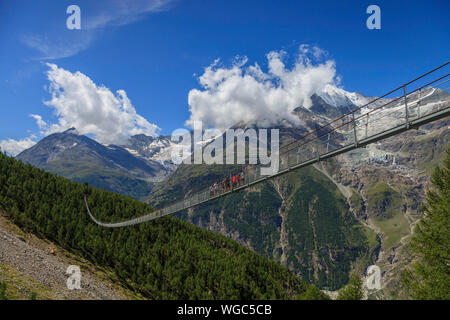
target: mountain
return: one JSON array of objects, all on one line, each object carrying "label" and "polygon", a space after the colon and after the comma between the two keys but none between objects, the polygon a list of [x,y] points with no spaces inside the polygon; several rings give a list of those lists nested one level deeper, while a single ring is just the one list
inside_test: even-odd
[{"label": "mountain", "polygon": [[139,134],[130,137],[126,145],[121,146],[132,154],[147,160],[160,163],[167,171],[167,174],[169,174],[175,170],[177,166],[172,162],[171,158],[171,154],[173,149],[177,144],[171,141],[169,136],[161,136],[155,137],[147,136],[143,134]]},{"label": "mountain", "polygon": [[50,172],[58,174],[78,182],[87,182],[91,185],[138,198],[150,192],[152,184],[166,175],[168,171],[160,162],[135,156],[121,146],[112,145],[106,146],[101,144],[86,136],[78,134],[76,129],[72,128],[62,133],[57,133],[47,136],[32,147],[17,155],[16,159],[43,169]]},{"label": "mountain", "polygon": [[349,92],[335,86],[327,85],[318,95],[323,101],[329,105],[339,109],[352,109],[355,107],[360,107],[368,103],[377,97],[368,97],[356,92]]},{"label": "mountain", "polygon": [[[89,194],[89,204],[99,219],[113,221],[129,218],[155,209],[132,198],[79,184],[0,154],[0,209],[5,215],[25,232],[31,232],[43,239],[49,239],[75,256],[80,256],[104,270],[124,286],[148,299],[237,299],[248,300],[277,299],[328,298],[316,288],[304,282],[285,268],[254,253],[226,237],[218,235],[172,217],[166,217],[130,228],[106,229],[98,226],[92,222],[85,211],[83,194]],[[0,255],[0,263],[5,258]]]},{"label": "mountain", "polygon": [[[363,275],[367,266],[375,263],[381,266],[384,277],[383,288],[376,297],[404,297],[398,287],[399,271],[410,262],[407,247],[412,228],[421,216],[421,206],[429,179],[430,170],[442,161],[449,138],[449,127],[448,118],[403,134],[336,157],[314,166],[297,171],[177,215],[180,218],[203,228],[225,235],[261,255],[282,264],[298,275],[323,289],[335,290],[347,283],[349,272],[356,271]],[[127,144],[118,148],[143,161],[152,161],[165,166],[167,172],[175,171],[160,183],[155,183],[145,198],[153,205],[160,206],[181,199],[238,170],[238,166],[181,165],[177,168],[167,159],[174,144],[166,137],[155,138],[139,135],[130,138]],[[308,108],[300,106],[293,111],[298,117],[301,124],[295,127],[289,125],[280,127],[281,144],[285,144],[353,109],[363,106],[373,98],[334,89],[311,96],[312,105]],[[448,93],[439,89],[429,88],[421,92],[421,104],[430,106],[450,101]],[[382,121],[376,122],[374,128],[386,122],[397,123],[404,115],[404,104],[394,103],[379,114]],[[419,92],[407,99],[410,105],[417,104]],[[392,100],[379,99],[370,109]],[[111,190],[118,192],[123,191],[117,186],[112,186]],[[240,123],[234,127],[246,128],[248,124]],[[370,110],[366,107],[360,113]]]},{"label": "mountain", "polygon": [[[439,121],[320,163],[311,167],[299,170],[223,198],[178,214],[180,218],[207,229],[227,236],[258,253],[288,267],[292,271],[323,289],[335,290],[347,283],[349,272],[354,271],[363,274],[368,266],[375,263],[381,267],[384,275],[383,291],[378,292],[377,298],[397,297],[405,298],[398,286],[399,272],[409,261],[407,246],[414,225],[422,215],[421,206],[428,183],[430,170],[442,161],[450,138],[449,119]],[[148,199],[150,203],[160,206],[185,197],[240,169],[236,166],[181,165],[165,182],[155,187]],[[299,107],[294,110],[301,123],[298,127],[280,127],[281,145],[328,122],[352,107],[333,100],[335,105],[328,104],[322,96],[312,96],[313,105],[309,108]],[[431,88],[422,92],[421,104],[429,106],[439,103],[450,103],[450,96],[442,90]],[[394,103],[381,113],[383,123],[389,121],[394,124],[401,119],[405,105]],[[341,100],[364,105],[365,101],[342,96]],[[410,105],[418,103],[414,94],[409,100]]]}]

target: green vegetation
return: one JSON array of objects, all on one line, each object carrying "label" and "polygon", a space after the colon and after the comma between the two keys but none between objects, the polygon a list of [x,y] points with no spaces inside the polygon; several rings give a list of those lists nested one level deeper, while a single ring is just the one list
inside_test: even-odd
[{"label": "green vegetation", "polygon": [[[325,289],[336,290],[348,282],[348,275],[354,262],[359,259],[368,263],[360,268],[364,269],[372,262],[374,250],[379,244],[374,233],[367,232],[347,208],[346,200],[334,183],[313,167],[292,172],[279,179],[278,191],[274,182],[265,182],[250,188],[195,208],[191,211],[177,214],[181,219],[190,221],[195,224],[230,236],[249,247],[257,253],[275,261],[284,263],[304,280]],[[190,187],[203,186],[208,184],[201,181],[204,174],[211,182],[226,175],[226,168],[202,165],[181,166],[170,179],[167,187],[158,191],[166,202],[175,194],[166,191],[173,190],[181,197],[191,190]],[[287,242],[283,250],[281,242],[281,232],[282,218],[279,211],[285,212],[285,238]],[[282,256],[287,260],[281,262]]]},{"label": "green vegetation", "polygon": [[383,234],[383,244],[385,249],[388,249],[398,244],[403,236],[409,235],[410,231],[410,227],[408,222],[402,212],[398,212],[389,218],[385,219],[378,217],[373,218],[374,224],[382,230]]},{"label": "green vegetation", "polygon": [[7,286],[6,282],[0,282],[0,300],[7,300],[6,292]]},{"label": "green vegetation", "polygon": [[290,248],[292,252],[288,257],[288,265],[292,265],[302,276],[305,281],[313,283],[320,287],[335,290],[347,284],[352,262],[364,256],[369,257],[371,253],[370,246],[362,226],[349,211],[346,206],[346,200],[335,185],[319,172],[310,167],[288,175],[288,188],[290,192],[287,220],[288,224],[287,234]]},{"label": "green vegetation", "polygon": [[322,300],[329,299],[329,297],[324,293],[316,287],[313,285],[309,285],[306,290],[306,291],[303,295],[299,295],[299,296],[295,298],[298,300]]},{"label": "green vegetation", "polygon": [[349,283],[339,291],[337,298],[337,300],[362,300],[364,296],[362,287],[363,283],[361,277],[354,273],[351,277]]},{"label": "green vegetation", "polygon": [[402,277],[402,281],[413,299],[427,300],[430,299],[437,300],[435,299],[449,300],[450,298],[450,226],[450,149],[448,149],[446,158],[443,167],[437,167],[432,176],[432,183],[434,188],[427,192],[426,203],[424,206],[425,215],[421,221],[417,224],[416,229],[411,241],[411,247],[412,251],[418,258],[418,262],[415,263],[413,270],[406,271]]},{"label": "green vegetation", "polygon": [[398,212],[402,205],[403,201],[400,193],[395,190],[384,182],[380,182],[373,186],[367,194],[368,210],[376,216],[382,219],[387,219],[391,218]]},{"label": "green vegetation", "polygon": [[[0,263],[0,300],[2,300],[2,295],[9,300],[25,300],[33,297],[43,300],[54,298],[54,294],[51,288],[40,283],[36,280],[17,270],[6,264]],[[3,287],[3,295],[2,292],[2,285]]]},{"label": "green vegetation", "polygon": [[[0,208],[8,214],[10,219],[26,231],[30,231],[41,237],[49,239],[66,249],[83,257],[100,266],[111,269],[124,285],[151,299],[292,299],[302,297],[306,290],[307,285],[287,269],[256,254],[227,238],[199,228],[172,217],[165,218],[128,228],[106,229],[93,224],[86,213],[83,201],[83,192],[86,187],[58,176],[43,171],[4,155],[0,155]],[[121,195],[89,187],[89,204],[98,218],[105,221],[116,221],[136,216],[153,210],[148,205]]]},{"label": "green vegetation", "polygon": [[364,206],[364,202],[361,196],[353,190],[352,189],[352,194],[349,199],[351,205],[353,210],[356,215],[356,216],[360,217],[364,214],[365,210]]},{"label": "green vegetation", "polygon": [[371,187],[367,193],[368,212],[373,222],[383,233],[383,245],[386,250],[398,244],[403,236],[409,235],[410,229],[408,221],[403,213],[403,208],[404,200],[401,193],[396,190],[385,182],[378,182]]},{"label": "green vegetation", "polygon": [[120,170],[110,168],[94,163],[90,163],[86,161],[70,160],[55,160],[49,164],[45,164],[41,166],[42,169],[62,176],[79,183],[87,182],[92,186],[109,191],[115,192],[138,199],[141,199],[148,195],[151,191],[152,185],[148,182],[126,174]]}]

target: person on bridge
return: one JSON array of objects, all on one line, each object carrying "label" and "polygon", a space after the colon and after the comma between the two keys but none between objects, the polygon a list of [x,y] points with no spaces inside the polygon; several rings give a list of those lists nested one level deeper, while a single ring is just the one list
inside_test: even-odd
[{"label": "person on bridge", "polygon": [[230,178],[227,176],[225,179],[226,191],[229,191],[230,187]]},{"label": "person on bridge", "polygon": [[214,196],[217,195],[217,182],[214,182],[213,187],[213,192]]},{"label": "person on bridge", "polygon": [[226,191],[226,179],[224,179],[223,181],[222,179],[221,185],[222,193]]}]

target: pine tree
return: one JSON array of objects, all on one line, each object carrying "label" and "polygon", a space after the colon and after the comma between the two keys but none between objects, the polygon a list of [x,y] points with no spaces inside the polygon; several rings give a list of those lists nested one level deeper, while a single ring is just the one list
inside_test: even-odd
[{"label": "pine tree", "polygon": [[7,300],[6,292],[7,286],[6,282],[0,282],[0,300]]},{"label": "pine tree", "polygon": [[357,274],[353,274],[350,279],[348,284],[339,291],[338,295],[337,300],[359,300],[363,299],[362,280]]},{"label": "pine tree", "polygon": [[406,271],[402,277],[402,281],[410,295],[414,299],[426,300],[431,299],[435,300],[440,299],[446,300],[450,299],[450,149],[448,149],[446,158],[443,167],[437,167],[432,176],[433,189],[429,190],[426,197],[426,203],[424,206],[424,217],[417,225],[411,241],[411,250],[418,257],[418,262],[414,265],[413,270]]}]

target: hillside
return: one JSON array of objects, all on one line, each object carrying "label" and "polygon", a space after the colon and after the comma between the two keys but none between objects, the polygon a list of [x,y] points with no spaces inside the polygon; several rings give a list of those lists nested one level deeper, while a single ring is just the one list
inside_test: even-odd
[{"label": "hillside", "polygon": [[[334,183],[328,180],[326,176],[314,168],[306,168],[261,184],[176,215],[182,219],[204,228],[227,236],[258,253],[287,267],[306,281],[314,283],[324,289],[335,290],[346,284],[352,264],[359,260],[375,261],[378,241],[369,240],[376,236],[355,218],[348,208],[345,198]],[[155,201],[164,203],[195,191],[196,186],[205,185],[233,170],[231,166],[212,166],[192,165],[179,167],[175,174],[171,176],[166,185],[154,193]]]},{"label": "hillside", "polygon": [[[5,214],[0,213],[0,283],[6,284],[5,298],[10,300],[23,299],[69,299],[73,300],[84,299],[106,299],[110,300],[125,299],[135,299],[140,297],[127,288],[122,287],[120,281],[111,279],[113,274],[89,262],[77,255],[72,254],[48,240],[41,239],[30,233],[25,233],[8,219]],[[81,290],[69,290],[66,285],[67,277],[66,270],[69,265],[76,265],[80,267],[82,274]]]},{"label": "hillside", "polygon": [[[403,297],[398,286],[399,273],[411,260],[406,247],[415,224],[422,215],[421,209],[431,170],[442,161],[449,143],[449,119],[444,119],[422,127],[331,159],[309,168],[290,173],[281,178],[262,184],[177,215],[187,221],[212,231],[226,235],[258,253],[276,261],[323,289],[336,290],[346,283],[350,270],[363,274],[368,266],[377,263],[384,273],[383,289],[378,297],[390,298]],[[188,196],[192,193],[237,170],[229,166],[181,165],[172,176],[154,189],[148,200],[158,206]],[[312,127],[321,121],[318,111],[327,115],[332,106],[320,109],[317,104],[312,107],[316,112],[309,112],[301,108],[295,110],[306,126]],[[280,131],[282,142],[299,134],[303,128]],[[439,92],[424,101],[432,103],[443,98]]]},{"label": "hillside", "polygon": [[20,162],[4,155],[0,155],[0,207],[15,224],[25,231],[30,231],[42,238],[49,239],[70,252],[82,256],[94,264],[113,271],[115,275],[124,285],[150,299],[288,299],[301,298],[310,286],[283,267],[256,254],[225,237],[199,228],[171,217],[129,228],[110,230],[98,227],[89,220],[83,205],[83,191],[90,194],[89,201],[96,215],[102,220],[113,221],[137,215],[152,210],[148,205],[124,196],[92,188],[88,188]]}]

